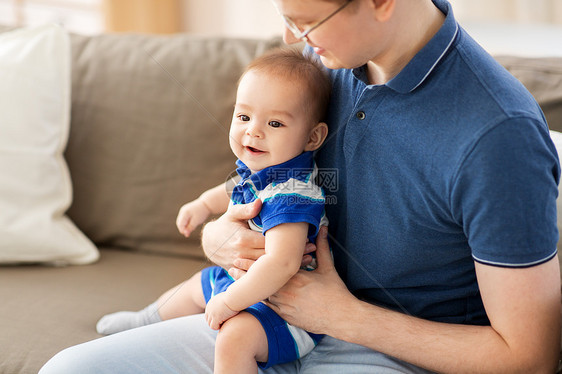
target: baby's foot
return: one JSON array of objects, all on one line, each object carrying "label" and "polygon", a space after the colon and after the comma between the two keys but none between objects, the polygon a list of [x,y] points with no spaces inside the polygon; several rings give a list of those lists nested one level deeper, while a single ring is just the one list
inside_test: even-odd
[{"label": "baby's foot", "polygon": [[160,315],[158,313],[158,307],[156,302],[137,312],[127,311],[117,312],[103,316],[98,322],[96,326],[97,332],[104,335],[108,335],[134,328],[156,323],[161,321]]}]

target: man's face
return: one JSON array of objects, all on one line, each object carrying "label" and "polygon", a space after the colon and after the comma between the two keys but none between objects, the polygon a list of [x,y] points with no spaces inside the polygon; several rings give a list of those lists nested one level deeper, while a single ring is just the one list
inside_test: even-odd
[{"label": "man's face", "polygon": [[[372,39],[377,37],[377,25],[373,16],[372,9],[369,5],[369,0],[354,0],[350,4],[311,32],[307,37],[307,42],[320,57],[323,64],[330,69],[349,68],[359,67],[375,57],[376,53]],[[272,0],[281,14],[291,19],[301,31],[305,31],[323,20],[341,6],[345,1],[338,2],[317,0]],[[284,33],[284,39],[287,44],[299,42],[289,29],[285,28]]]}]

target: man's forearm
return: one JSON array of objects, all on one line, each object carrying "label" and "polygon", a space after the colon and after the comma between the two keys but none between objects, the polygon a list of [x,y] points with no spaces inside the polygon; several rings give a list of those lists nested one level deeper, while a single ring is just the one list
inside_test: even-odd
[{"label": "man's forearm", "polygon": [[[358,300],[346,314],[355,316],[347,319],[346,324],[338,323],[332,324],[333,328],[328,334],[339,339],[362,345],[433,371],[461,373],[465,370],[469,373],[484,372],[480,370],[475,370],[474,365],[464,365],[462,360],[473,361],[466,355],[481,355],[474,350],[480,347],[474,344],[474,340],[484,337],[489,343],[485,345],[489,351],[484,353],[490,353],[492,347],[501,346],[500,342],[496,341],[489,327],[479,327],[456,325],[446,325],[416,318],[401,313],[383,309]],[[498,354],[492,354],[494,362],[498,358]],[[488,354],[481,354],[482,360]]]},{"label": "man's forearm", "polygon": [[356,299],[353,305],[347,305],[329,310],[334,321],[340,321],[340,323],[331,323],[327,334],[336,338],[364,346],[436,372],[455,373],[553,373],[555,362],[546,361],[542,367],[531,361],[517,355],[503,338],[491,326],[476,326],[449,324],[429,321],[381,308]]}]

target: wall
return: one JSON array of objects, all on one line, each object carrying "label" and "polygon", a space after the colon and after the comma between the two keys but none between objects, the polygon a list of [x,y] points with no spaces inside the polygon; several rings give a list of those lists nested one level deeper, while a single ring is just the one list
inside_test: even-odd
[{"label": "wall", "polygon": [[213,35],[227,35],[239,37],[269,37],[275,35],[279,35],[282,31],[283,22],[277,14],[269,0],[183,0],[183,27],[184,31],[202,34]]},{"label": "wall", "polygon": [[488,21],[513,22],[523,24],[536,23],[553,24],[562,25],[562,0],[450,0],[456,14],[460,20],[471,21]]},{"label": "wall", "polygon": [[[227,35],[249,37],[269,36],[281,33],[283,23],[271,4],[270,0],[183,0],[183,30],[190,32],[217,35]],[[457,18],[461,22],[494,22],[524,24],[534,23],[562,25],[562,0],[450,0]]]},{"label": "wall", "polygon": [[[160,22],[169,27],[168,32],[175,30],[210,35],[227,35],[237,37],[268,37],[282,33],[283,24],[281,19],[276,13],[270,0],[41,0],[0,0],[0,23],[8,25],[30,25],[53,21],[66,25],[70,31],[92,34],[110,30],[152,32],[154,28],[140,27],[112,27],[112,11],[119,5],[120,15],[115,15],[121,24],[143,10],[143,17],[148,18],[145,23],[154,24],[158,12],[149,9],[156,7],[160,11],[169,3],[179,4],[179,15],[179,26],[175,20]],[[456,17],[465,26],[471,23],[485,23],[489,25],[500,25],[508,23],[512,26],[529,25],[539,25],[543,27],[557,27],[562,29],[562,0],[451,0]],[[526,28],[521,28],[523,35]]]}]

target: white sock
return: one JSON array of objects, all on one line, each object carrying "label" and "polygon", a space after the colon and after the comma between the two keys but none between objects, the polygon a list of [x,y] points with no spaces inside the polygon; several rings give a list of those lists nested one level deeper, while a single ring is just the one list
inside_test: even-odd
[{"label": "white sock", "polygon": [[154,302],[145,308],[137,312],[127,311],[123,311],[105,315],[98,322],[96,326],[97,332],[104,335],[108,335],[134,328],[156,323],[162,321],[162,320],[158,312],[157,302]]}]

